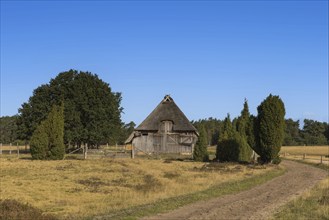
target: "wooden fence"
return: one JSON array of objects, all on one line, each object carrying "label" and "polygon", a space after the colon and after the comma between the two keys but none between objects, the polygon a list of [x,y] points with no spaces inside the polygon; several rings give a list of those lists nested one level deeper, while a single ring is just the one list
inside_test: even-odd
[{"label": "wooden fence", "polygon": [[297,154],[283,153],[282,152],[281,157],[286,158],[299,160],[303,160],[314,163],[326,164],[329,165],[329,155],[319,155],[305,154]]},{"label": "wooden fence", "polygon": [[69,157],[73,156],[85,159],[90,158],[104,158],[108,157],[113,158],[127,158],[132,157],[132,152],[131,147],[130,147],[126,145],[117,145],[113,146],[105,145],[100,146],[98,149],[90,149],[87,144],[83,144],[80,148],[72,149],[65,157]]},{"label": "wooden fence", "polygon": [[30,152],[29,150],[29,146],[27,145],[18,145],[18,143],[13,144],[13,143],[6,144],[0,143],[0,155],[5,154],[13,155],[15,154],[19,157],[21,153],[25,154]]}]

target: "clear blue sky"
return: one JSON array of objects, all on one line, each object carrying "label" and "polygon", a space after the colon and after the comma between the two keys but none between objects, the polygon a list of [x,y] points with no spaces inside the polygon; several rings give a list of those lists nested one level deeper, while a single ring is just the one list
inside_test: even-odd
[{"label": "clear blue sky", "polygon": [[286,117],[296,119],[310,118],[321,121],[328,121],[328,1],[191,1],[164,1],[158,2],[112,1],[44,1],[1,1],[1,116],[17,114],[19,106],[28,99],[39,85],[47,83],[59,73],[71,69],[86,71],[98,74],[101,79],[109,83],[113,90],[122,93],[123,121],[134,121],[138,124],[153,110],[166,94],[170,94],[190,120],[211,117],[224,118],[228,112],[235,118],[242,109],[244,98],[248,99],[251,113],[256,114],[258,105],[271,93],[282,98],[286,107]]}]

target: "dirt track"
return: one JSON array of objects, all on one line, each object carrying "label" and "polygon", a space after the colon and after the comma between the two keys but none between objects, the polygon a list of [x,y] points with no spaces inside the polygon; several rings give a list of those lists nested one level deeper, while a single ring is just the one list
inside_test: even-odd
[{"label": "dirt track", "polygon": [[326,171],[322,170],[306,165],[290,161],[283,161],[282,164],[287,168],[287,172],[282,176],[276,178],[266,183],[246,191],[231,195],[228,195],[206,201],[203,201],[182,207],[169,213],[161,214],[147,218],[148,219],[220,219],[266,219],[272,215],[277,209],[277,208],[299,195],[306,190],[314,186],[319,180],[323,179],[328,175]]}]

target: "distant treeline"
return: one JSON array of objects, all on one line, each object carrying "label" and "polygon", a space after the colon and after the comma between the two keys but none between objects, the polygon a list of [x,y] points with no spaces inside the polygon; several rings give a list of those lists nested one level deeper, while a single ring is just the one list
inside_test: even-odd
[{"label": "distant treeline", "polygon": [[[329,145],[329,124],[325,122],[320,122],[313,120],[308,119],[304,119],[304,124],[302,129],[300,129],[300,120],[295,121],[292,119],[285,119],[285,132],[284,137],[283,146],[298,146]],[[197,128],[201,126],[205,127],[206,133],[206,138],[208,145],[217,145],[222,130],[224,126],[224,120],[219,119],[211,117],[207,119],[201,119],[197,121],[192,121],[192,124]],[[232,122],[235,128],[237,123],[238,118],[234,118]]]},{"label": "distant treeline", "polygon": [[[89,147],[97,147],[102,144],[123,144],[134,129],[136,123],[132,122],[125,124],[121,119],[121,115],[123,111],[121,104],[122,97],[120,92],[113,92],[109,84],[103,81],[95,74],[73,70],[69,70],[58,74],[55,78],[50,80],[47,84],[41,85],[34,90],[32,95],[18,110],[18,114],[14,116],[6,116],[0,118],[0,132],[1,130],[0,142],[4,144],[14,143],[25,144],[29,142],[36,129],[48,116],[53,106],[58,105],[63,105],[64,111],[64,142],[66,146],[82,145],[87,143]],[[253,129],[255,116],[250,115],[248,108],[247,101],[245,101],[244,108],[241,116],[232,120],[228,117],[222,120],[214,118],[203,119],[198,121],[192,121],[196,128],[204,127],[206,134],[205,140],[208,145],[217,145],[223,138],[223,134],[229,133],[235,131],[242,133],[249,137],[253,137]],[[285,135],[283,145],[328,145],[329,135],[328,123],[305,119],[303,129],[299,129],[300,125],[298,120],[286,119]],[[274,120],[278,113],[275,113],[275,117],[271,118],[270,121]],[[252,140],[248,140],[252,146]],[[273,117],[268,112],[267,115]],[[232,130],[227,128],[232,126]],[[275,98],[270,95],[269,98]]]},{"label": "distant treeline", "polygon": [[[295,121],[292,119],[285,119],[285,135],[284,139],[283,146],[300,146],[325,145],[329,145],[329,124],[325,122],[320,122],[313,120],[308,119],[304,119],[304,124],[302,129],[300,129],[300,120]],[[209,145],[217,145],[218,141],[220,137],[220,132],[223,128],[224,124],[224,120],[219,119],[211,117],[207,119],[201,119],[197,121],[192,121],[192,123],[197,129],[201,125],[205,128],[206,134],[206,140]],[[17,133],[17,120],[18,116],[5,116],[0,118],[0,133],[1,131],[0,143],[15,143],[24,144],[24,140],[19,140]],[[132,121],[130,123],[122,125],[120,138],[118,139],[118,143],[122,144],[129,135],[133,130],[135,125]],[[236,126],[237,118],[233,119],[233,126]]]}]

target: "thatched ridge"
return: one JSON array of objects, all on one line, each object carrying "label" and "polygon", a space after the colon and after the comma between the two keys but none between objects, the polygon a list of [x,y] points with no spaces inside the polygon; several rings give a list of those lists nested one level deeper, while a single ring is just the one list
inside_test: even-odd
[{"label": "thatched ridge", "polygon": [[160,126],[161,121],[172,121],[173,123],[173,131],[180,132],[197,132],[196,128],[193,126],[184,114],[175,103],[173,99],[168,95],[166,95],[162,101],[159,104],[150,114],[135,130],[136,131],[158,131]]}]

